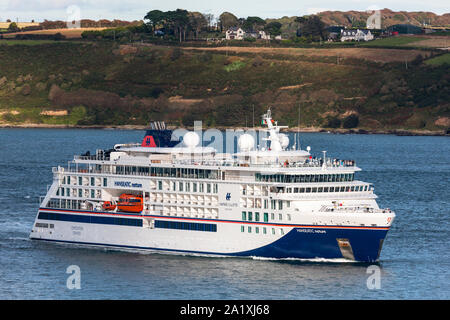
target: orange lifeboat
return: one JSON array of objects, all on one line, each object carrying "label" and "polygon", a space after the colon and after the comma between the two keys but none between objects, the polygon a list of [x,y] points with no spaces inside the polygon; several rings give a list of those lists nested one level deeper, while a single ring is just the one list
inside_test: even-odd
[{"label": "orange lifeboat", "polygon": [[141,213],[143,209],[143,197],[138,195],[126,194],[122,194],[119,199],[119,201],[117,205],[119,211],[125,212],[136,213]]},{"label": "orange lifeboat", "polygon": [[103,209],[103,210],[107,211],[111,211],[115,210],[117,206],[116,205],[116,204],[110,201],[105,201],[107,202],[104,202],[102,207]]}]

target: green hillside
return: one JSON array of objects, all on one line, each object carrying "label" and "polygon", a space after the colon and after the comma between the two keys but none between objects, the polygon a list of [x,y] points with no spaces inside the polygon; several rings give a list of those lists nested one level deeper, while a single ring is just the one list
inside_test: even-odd
[{"label": "green hillside", "polygon": [[297,126],[299,108],[302,127],[334,128],[339,127],[381,130],[396,129],[445,130],[449,127],[450,107],[450,66],[446,63],[447,59],[424,61],[417,59],[408,63],[400,62],[382,63],[352,58],[344,59],[332,56],[292,56],[257,53],[213,52],[161,46],[121,46],[105,42],[86,43],[54,42],[0,45],[0,125],[42,124],[93,125],[145,125],[151,120],[163,120],[173,125],[192,125],[194,120],[202,120],[206,126],[239,126],[252,125],[254,112],[256,121],[269,105],[273,108],[275,117],[283,124]]}]

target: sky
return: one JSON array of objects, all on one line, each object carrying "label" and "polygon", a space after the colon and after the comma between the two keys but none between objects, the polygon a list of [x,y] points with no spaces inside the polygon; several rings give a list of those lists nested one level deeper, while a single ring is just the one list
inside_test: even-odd
[{"label": "sky", "polygon": [[56,20],[71,21],[77,18],[98,20],[100,19],[141,20],[148,11],[156,9],[164,11],[180,8],[190,11],[196,11],[213,14],[217,17],[224,11],[232,12],[239,17],[258,16],[262,18],[279,18],[285,16],[299,16],[328,10],[341,11],[347,11],[351,10],[362,11],[372,8],[388,8],[394,11],[426,11],[438,14],[450,13],[450,0],[432,0],[428,1],[418,0],[338,0],[261,0],[257,1],[229,0],[110,0],[0,0],[0,23],[8,20],[26,22],[31,21]]}]

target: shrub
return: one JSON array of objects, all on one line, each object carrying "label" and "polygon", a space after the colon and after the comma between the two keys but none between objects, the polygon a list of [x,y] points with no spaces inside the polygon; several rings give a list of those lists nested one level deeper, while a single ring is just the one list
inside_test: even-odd
[{"label": "shrub", "polygon": [[341,125],[341,120],[335,117],[333,118],[329,118],[328,123],[326,125],[327,128],[339,128]]},{"label": "shrub", "polygon": [[177,47],[172,50],[171,55],[170,57],[172,61],[175,61],[179,59],[183,54],[182,50],[181,49]]},{"label": "shrub", "polygon": [[347,129],[354,128],[355,128],[358,126],[359,122],[359,118],[357,115],[353,114],[344,119],[343,123],[343,127]]}]

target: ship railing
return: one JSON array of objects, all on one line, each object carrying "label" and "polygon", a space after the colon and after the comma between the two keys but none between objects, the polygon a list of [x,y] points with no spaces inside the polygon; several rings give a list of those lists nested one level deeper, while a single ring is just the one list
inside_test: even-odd
[{"label": "ship railing", "polygon": [[341,206],[338,205],[334,206],[322,206],[320,210],[318,211],[323,212],[343,212],[374,213],[389,213],[393,212],[389,209],[379,209],[367,207],[355,206]]},{"label": "ship railing", "polygon": [[77,160],[94,161],[109,161],[110,159],[110,157],[109,156],[99,155],[93,155],[89,156],[81,155],[77,155],[73,157],[75,158],[73,159]]}]

